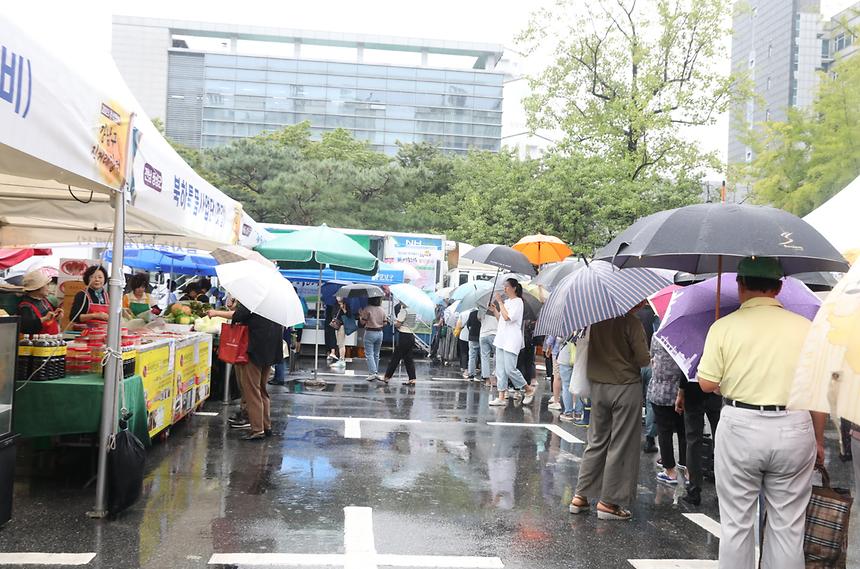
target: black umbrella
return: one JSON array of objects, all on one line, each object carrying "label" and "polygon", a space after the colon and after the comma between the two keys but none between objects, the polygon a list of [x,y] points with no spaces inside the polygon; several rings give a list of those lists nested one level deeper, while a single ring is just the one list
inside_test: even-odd
[{"label": "black umbrella", "polygon": [[542,286],[548,290],[552,291],[566,276],[579,269],[586,266],[584,261],[575,259],[569,259],[544,267],[538,274],[533,281],[534,284]]},{"label": "black umbrella", "polygon": [[844,258],[821,234],[805,221],[785,211],[771,207],[733,204],[698,204],[659,212],[638,220],[596,254],[594,258],[609,261],[620,267],[649,267],[673,269],[696,274],[715,272],[735,272],[739,261],[746,257],[757,256],[778,258],[785,274],[819,271],[847,272],[848,265]]},{"label": "black umbrella", "polygon": [[463,255],[464,258],[480,263],[491,265],[510,272],[533,276],[536,274],[533,266],[526,256],[522,253],[504,245],[492,244],[485,244],[474,248]]},{"label": "black umbrella", "polygon": [[343,286],[337,290],[335,296],[339,298],[380,298],[385,296],[384,292],[380,287],[369,284],[351,284]]},{"label": "black umbrella", "polygon": [[831,272],[825,272],[811,272],[794,274],[793,277],[802,282],[813,291],[819,292],[832,290],[840,280]]}]

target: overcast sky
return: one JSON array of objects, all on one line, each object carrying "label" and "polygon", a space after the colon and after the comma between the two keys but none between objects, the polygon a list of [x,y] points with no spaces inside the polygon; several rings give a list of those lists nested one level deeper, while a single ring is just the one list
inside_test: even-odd
[{"label": "overcast sky", "polygon": [[[318,0],[310,2],[306,0],[204,0],[129,0],[61,1],[30,0],[21,2],[4,2],[3,13],[34,35],[58,49],[84,53],[90,50],[109,51],[111,40],[111,18],[113,14],[218,22],[225,22],[338,32],[346,32],[498,43],[510,48],[515,46],[513,39],[527,24],[530,13],[551,0]],[[717,126],[695,135],[706,149],[719,151],[725,157],[727,141],[727,120],[723,119]],[[826,18],[859,0],[820,0]]]}]

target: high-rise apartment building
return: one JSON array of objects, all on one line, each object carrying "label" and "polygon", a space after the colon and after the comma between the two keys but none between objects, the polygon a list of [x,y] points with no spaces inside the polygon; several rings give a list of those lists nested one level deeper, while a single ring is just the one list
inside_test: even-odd
[{"label": "high-rise apartment building", "polygon": [[789,108],[807,108],[813,101],[817,85],[817,71],[821,66],[821,22],[819,0],[746,0],[738,3],[734,17],[731,56],[733,73],[746,72],[752,84],[756,97],[732,108],[730,119],[728,157],[729,163],[750,162],[754,151],[746,144],[745,135],[748,129],[758,124],[773,120],[785,120]]},{"label": "high-rise apartment building", "polygon": [[113,56],[124,78],[149,116],[163,118],[168,136],[191,147],[205,148],[226,144],[233,140],[309,120],[313,137],[336,128],[346,128],[357,138],[369,141],[373,148],[394,155],[397,143],[430,142],[449,152],[463,153],[471,148],[499,151],[501,143],[503,85],[505,74],[495,69],[504,51],[500,45],[291,30],[280,28],[192,22],[118,16],[113,19]]}]

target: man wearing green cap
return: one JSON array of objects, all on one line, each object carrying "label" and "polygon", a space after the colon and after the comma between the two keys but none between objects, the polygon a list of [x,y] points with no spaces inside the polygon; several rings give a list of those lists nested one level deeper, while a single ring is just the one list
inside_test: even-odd
[{"label": "man wearing green cap", "polygon": [[719,565],[721,569],[752,569],[756,568],[754,528],[759,495],[764,494],[767,520],[762,549],[762,568],[804,569],[803,538],[806,508],[810,499],[813,468],[816,460],[824,461],[823,436],[825,415],[786,409],[798,357],[811,323],[803,317],[790,312],[775,298],[781,289],[783,272],[777,259],[748,256],[738,264],[737,281],[741,306],[737,311],[719,320],[710,328],[696,378],[704,392],[720,392],[724,399],[716,440],[715,457],[716,488],[719,500],[721,531]]}]

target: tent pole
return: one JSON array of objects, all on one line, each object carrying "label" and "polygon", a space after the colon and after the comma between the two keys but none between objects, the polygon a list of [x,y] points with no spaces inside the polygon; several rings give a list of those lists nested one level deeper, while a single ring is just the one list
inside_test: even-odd
[{"label": "tent pole", "polygon": [[123,380],[121,373],[122,367],[119,363],[120,334],[122,299],[124,285],[123,270],[125,205],[125,189],[112,195],[115,213],[114,236],[112,256],[111,275],[109,281],[109,293],[110,299],[107,344],[108,356],[105,364],[104,387],[102,402],[99,440],[95,507],[88,515],[94,518],[101,518],[107,516],[107,458],[110,441],[116,430],[116,399],[118,382]]},{"label": "tent pole", "polygon": [[318,376],[319,347],[320,315],[320,304],[322,300],[321,288],[322,284],[322,275],[323,267],[320,263],[319,270],[317,296],[316,327],[315,355],[314,360],[314,366],[313,379],[316,383]]},{"label": "tent pole", "polygon": [[720,305],[721,301],[721,279],[723,271],[723,258],[721,254],[718,257],[717,284],[716,295],[715,320],[719,320],[720,318],[721,309]]}]

